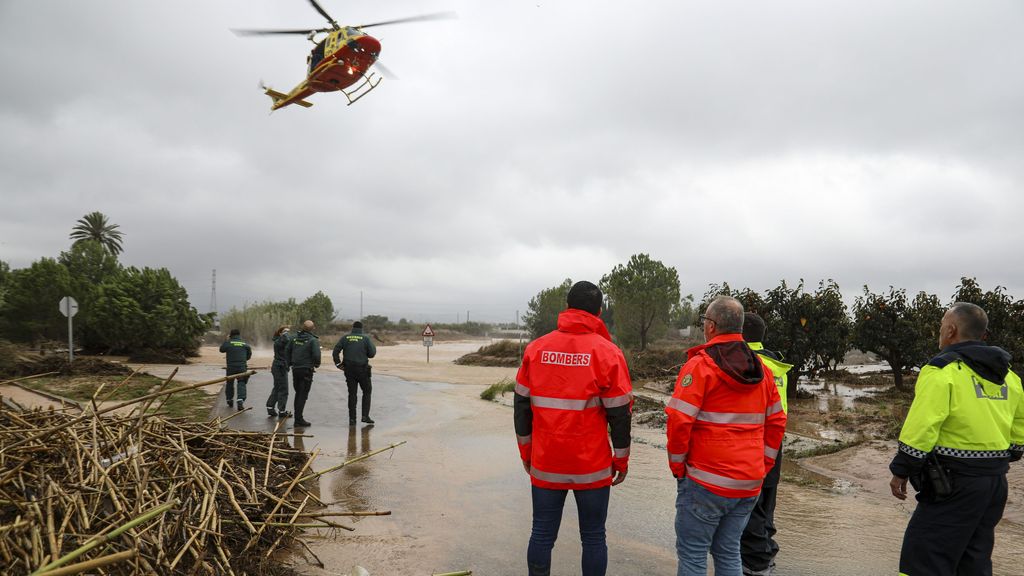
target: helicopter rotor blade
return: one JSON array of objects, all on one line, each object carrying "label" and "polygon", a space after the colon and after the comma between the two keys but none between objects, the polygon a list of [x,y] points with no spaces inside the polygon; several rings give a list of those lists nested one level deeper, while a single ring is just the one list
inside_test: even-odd
[{"label": "helicopter rotor blade", "polygon": [[380,71],[382,75],[390,80],[397,80],[400,78],[396,75],[387,67],[379,60],[374,61],[374,66]]},{"label": "helicopter rotor blade", "polygon": [[310,4],[332,25],[332,29],[339,29],[339,25],[326,11],[316,0],[309,0]]},{"label": "helicopter rotor blade", "polygon": [[396,19],[355,26],[357,29],[403,23],[440,20],[457,19],[457,13],[449,11],[443,12],[432,13],[415,16]]},{"label": "helicopter rotor blade", "polygon": [[231,29],[232,32],[238,36],[280,35],[306,35],[313,33],[328,32],[332,28],[322,28],[320,29]]}]

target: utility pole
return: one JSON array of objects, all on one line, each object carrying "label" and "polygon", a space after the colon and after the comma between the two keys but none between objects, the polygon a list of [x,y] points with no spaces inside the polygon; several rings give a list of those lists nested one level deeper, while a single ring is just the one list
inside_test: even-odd
[{"label": "utility pole", "polygon": [[470,317],[469,310],[467,310],[466,321],[467,325],[470,321]]},{"label": "utility pole", "polygon": [[219,317],[217,309],[216,286],[216,269],[212,269],[212,273],[211,296],[209,312],[212,313],[213,323],[214,329],[219,329]]},{"label": "utility pole", "polygon": [[363,318],[363,292],[361,289],[360,294],[360,318],[358,319],[362,320]]}]

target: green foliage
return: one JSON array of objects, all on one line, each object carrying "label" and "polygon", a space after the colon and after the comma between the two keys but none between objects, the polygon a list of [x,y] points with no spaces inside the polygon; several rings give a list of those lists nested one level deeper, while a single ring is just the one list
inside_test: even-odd
[{"label": "green foliage", "polygon": [[312,320],[318,329],[326,328],[334,318],[335,314],[333,304],[329,297],[325,295],[322,291],[318,291],[306,299],[299,305],[298,312],[302,321],[308,320]]},{"label": "green foliage", "polygon": [[560,285],[542,290],[529,301],[526,312],[523,316],[524,327],[528,331],[532,338],[540,337],[556,329],[558,316],[566,307],[566,300],[568,292],[572,285],[572,279],[566,279]]},{"label": "green foliage", "polygon": [[209,326],[206,317],[198,313],[189,303],[186,291],[166,269],[137,268],[129,267],[99,286],[95,300],[92,326],[98,337],[111,351],[126,352],[150,348],[193,354],[197,350],[201,337]]},{"label": "green foliage", "polygon": [[377,315],[367,315],[362,320],[364,331],[368,333],[372,331],[382,331],[386,329],[391,328],[393,324],[387,316]]},{"label": "green foliage", "polygon": [[848,348],[849,334],[851,329],[846,307],[838,285],[832,280],[820,282],[817,290],[813,295],[804,291],[804,284],[802,279],[796,287],[790,288],[785,280],[762,296],[748,288],[737,291],[732,290],[727,283],[712,286],[705,294],[699,309],[703,313],[714,296],[727,295],[737,298],[743,305],[745,310],[760,315],[766,322],[767,330],[764,342],[766,348],[781,352],[786,362],[794,365],[796,373],[790,374],[790,381],[795,382],[800,373],[835,367],[841,362]]},{"label": "green foliage", "polygon": [[1024,360],[1024,300],[1015,301],[1005,293],[1005,288],[997,285],[993,290],[983,291],[975,278],[963,277],[950,304],[957,302],[968,302],[978,305],[986,311],[989,321],[987,343],[1006,349],[1013,357],[1019,366]]},{"label": "green foliage", "polygon": [[601,279],[601,286],[609,301],[609,305],[615,312],[614,333],[623,345],[639,345],[639,350],[645,350],[650,342],[664,334],[670,320],[680,303],[680,285],[677,271],[656,260],[652,260],[647,254],[636,254],[624,265],[620,264]]},{"label": "green foliage", "polygon": [[677,329],[685,328],[689,326],[693,326],[697,324],[699,314],[695,305],[693,295],[689,294],[682,299],[679,306],[674,310],[670,322],[670,327]]},{"label": "green foliage", "polygon": [[859,349],[877,354],[889,364],[893,371],[895,386],[898,390],[903,388],[903,371],[911,367],[924,365],[934,353],[936,338],[931,337],[941,321],[942,311],[935,296],[919,293],[912,301],[908,301],[905,289],[890,288],[888,294],[874,294],[865,286],[863,296],[857,297],[853,310],[854,314],[852,344]]},{"label": "green foliage", "polygon": [[42,258],[27,268],[15,270],[9,274],[5,283],[5,294],[3,306],[0,310],[0,331],[12,341],[25,342],[34,342],[41,339],[67,340],[67,319],[59,312],[58,305],[61,299],[70,293],[71,279],[67,268],[52,258]]},{"label": "green foliage", "polygon": [[520,366],[523,349],[517,342],[509,340],[500,340],[491,344],[480,347],[476,352],[464,355],[455,360],[455,364],[464,365],[491,366],[500,367],[515,367]]},{"label": "green foliage", "polygon": [[318,330],[325,330],[334,318],[333,304],[329,298],[320,291],[307,298],[300,304],[293,298],[283,301],[267,301],[245,306],[241,309],[232,308],[220,318],[223,331],[239,328],[243,339],[253,345],[268,345],[272,340],[273,333],[282,325],[290,325],[296,333],[304,320],[313,320]]},{"label": "green foliage", "polygon": [[122,244],[123,233],[117,230],[120,226],[109,223],[107,216],[95,210],[78,220],[69,237],[76,243],[86,241],[96,241],[114,256],[123,251]]},{"label": "green foliage", "polygon": [[490,386],[480,394],[481,399],[492,401],[499,393],[503,396],[507,393],[515,390],[515,382],[509,378],[505,378],[500,381]]},{"label": "green foliage", "polygon": [[7,283],[10,275],[10,269],[9,264],[1,260],[0,261],[0,310],[3,310]]},{"label": "green foliage", "polygon": [[101,284],[113,278],[120,273],[122,268],[116,257],[95,240],[85,240],[74,243],[70,250],[60,254],[59,261],[68,271],[70,278],[70,294],[78,300],[80,310],[75,319],[75,341],[90,349],[102,348],[102,341],[95,332],[94,325],[95,298]]}]

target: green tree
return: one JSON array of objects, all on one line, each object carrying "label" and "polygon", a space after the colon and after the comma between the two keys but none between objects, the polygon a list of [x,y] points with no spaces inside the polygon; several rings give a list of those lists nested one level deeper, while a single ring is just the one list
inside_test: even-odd
[{"label": "green tree", "polygon": [[1016,365],[1024,364],[1024,313],[1024,301],[1015,301],[1005,291],[1005,287],[999,286],[984,292],[975,278],[962,277],[960,284],[954,293],[951,304],[957,302],[968,302],[978,305],[986,311],[989,321],[987,342],[1005,349],[1012,354]]},{"label": "green tree", "polygon": [[322,291],[318,291],[303,301],[299,306],[298,310],[301,321],[310,320],[314,322],[318,329],[325,329],[335,317],[333,304],[329,297],[325,295]]},{"label": "green tree", "polygon": [[905,289],[890,288],[888,294],[873,294],[865,285],[863,296],[857,297],[854,306],[854,321],[851,341],[856,348],[877,354],[889,364],[893,372],[896,389],[903,389],[903,370],[922,365],[935,353],[934,347],[927,344],[933,341],[927,333],[920,332],[926,324],[938,322],[935,318],[937,298],[921,293],[912,301],[908,301]]},{"label": "green tree", "polygon": [[202,337],[209,326],[208,317],[200,314],[189,303],[187,292],[165,268],[158,269],[129,267],[105,282],[99,287],[94,306],[95,329],[102,343],[112,352],[130,353],[147,349],[175,352],[191,355],[196,353]]},{"label": "green tree", "polygon": [[111,224],[106,215],[96,211],[86,215],[78,220],[69,237],[77,243],[89,240],[98,242],[115,257],[123,251],[122,244],[123,233],[117,230],[119,225]]},{"label": "green tree", "polygon": [[614,330],[617,337],[624,345],[634,345],[638,343],[640,352],[646,350],[649,343],[664,333],[673,314],[680,304],[680,284],[677,271],[659,261],[653,260],[646,254],[632,255],[628,263],[618,265],[608,274],[601,278],[601,286],[615,312]]},{"label": "green tree", "polygon": [[852,325],[838,284],[832,279],[820,282],[812,298],[812,309],[810,317],[805,325],[809,338],[809,357],[812,371],[827,368],[836,369],[843,360],[849,348],[849,342]]},{"label": "green tree", "polygon": [[362,320],[365,332],[369,333],[372,331],[382,331],[392,326],[391,322],[387,316],[379,315],[367,315]]},{"label": "green tree", "polygon": [[566,308],[566,300],[568,292],[572,285],[572,279],[565,279],[560,285],[542,290],[529,301],[526,311],[523,316],[524,326],[532,338],[537,338],[557,329],[557,320],[559,313]]},{"label": "green tree", "polygon": [[67,336],[67,322],[59,310],[59,301],[70,294],[71,279],[66,267],[53,258],[42,258],[27,268],[15,270],[9,273],[5,282],[5,294],[3,306],[0,310],[0,329],[9,340],[23,342],[35,342],[41,339],[65,340]]},{"label": "green tree", "polygon": [[94,303],[98,288],[101,284],[120,273],[121,267],[114,255],[106,250],[99,242],[91,240],[74,243],[69,251],[62,252],[58,260],[68,271],[70,279],[69,292],[79,303],[79,313],[75,316],[76,342],[91,350],[101,346],[94,325]]},{"label": "green tree", "polygon": [[0,260],[0,310],[3,310],[3,308],[7,283],[10,275],[10,268],[8,263]]}]

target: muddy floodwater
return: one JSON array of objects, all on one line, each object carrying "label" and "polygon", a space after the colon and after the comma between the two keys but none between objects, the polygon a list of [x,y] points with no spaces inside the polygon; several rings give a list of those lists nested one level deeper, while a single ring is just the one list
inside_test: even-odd
[{"label": "muddy floodwater", "polygon": [[[321,477],[319,497],[337,510],[391,510],[390,516],[341,519],[356,531],[315,535],[310,546],[326,567],[319,569],[297,555],[295,559],[305,573],[316,575],[345,575],[353,565],[363,566],[372,576],[422,575],[466,569],[483,576],[524,574],[531,517],[529,480],[519,463],[510,407],[478,399],[482,386],[408,381],[374,372],[373,416],[377,425],[347,427],[346,394],[343,375],[329,366],[316,373],[305,417],[314,423],[306,432],[314,437],[294,439],[308,450],[321,449],[314,467],[321,470],[351,457],[401,441],[408,442],[397,449]],[[902,534],[915,504],[897,501],[888,494],[890,444],[882,442],[807,461],[804,468],[788,462],[786,479],[780,488],[777,516],[779,552],[778,576],[875,576],[896,573]],[[637,427],[628,479],[613,489],[607,525],[610,575],[675,575],[674,528],[675,481],[667,471],[663,431]],[[1024,573],[1023,495],[1012,489],[1006,517],[997,530],[994,574],[1012,576]],[[580,546],[573,498],[569,498],[554,554],[552,575],[578,575]],[[270,430],[277,421],[266,417],[262,406],[271,386],[271,376],[264,370],[250,380],[248,405],[255,409],[228,422],[241,429]],[[179,378],[198,380],[219,375],[206,367],[187,366]],[[220,401],[214,413],[230,414]]]}]

